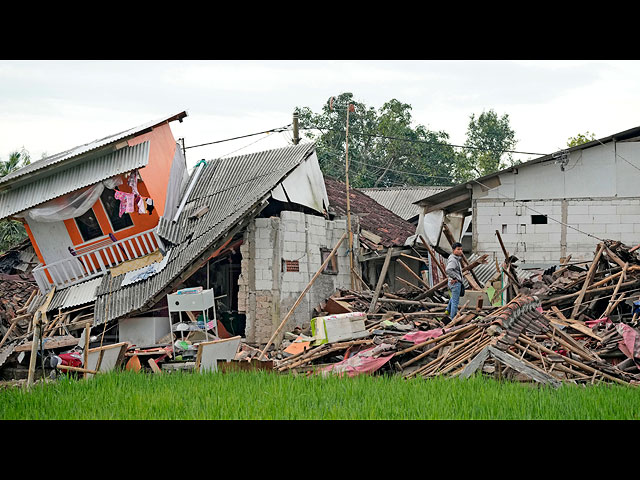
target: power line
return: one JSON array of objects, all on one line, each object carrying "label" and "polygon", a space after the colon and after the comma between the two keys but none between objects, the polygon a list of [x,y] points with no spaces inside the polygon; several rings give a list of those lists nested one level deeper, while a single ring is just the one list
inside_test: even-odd
[{"label": "power line", "polygon": [[268,133],[273,133],[280,132],[284,131],[289,128],[292,124],[290,124],[283,127],[279,127],[277,128],[255,133],[240,136],[221,140],[214,141],[206,143],[184,147],[185,151],[187,149],[210,145],[230,141],[249,137],[263,134]]},{"label": "power line", "polygon": [[[471,149],[487,151],[495,151],[498,149],[493,149],[470,146],[464,146],[439,142],[435,142],[424,140],[412,139],[397,137],[387,136],[362,132],[352,131],[350,129],[350,134],[366,136],[378,138],[402,141],[413,143],[419,143],[435,145],[447,146],[466,149]],[[510,150],[499,150],[504,153],[513,153],[533,155],[544,156],[548,154],[529,152],[525,152]],[[302,130],[313,130],[328,131],[341,132],[341,130],[329,129],[325,129],[318,127],[298,127]]]}]

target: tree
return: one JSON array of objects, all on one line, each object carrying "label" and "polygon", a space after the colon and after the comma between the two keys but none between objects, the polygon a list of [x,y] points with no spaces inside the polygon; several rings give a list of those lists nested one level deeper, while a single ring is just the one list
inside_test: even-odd
[{"label": "tree", "polygon": [[457,159],[456,178],[461,181],[486,175],[495,172],[513,164],[512,155],[507,151],[512,149],[516,146],[515,132],[510,126],[509,115],[504,113],[501,117],[492,109],[487,112],[483,112],[476,118],[475,114],[471,114],[467,132],[467,137],[463,151],[458,153]]},{"label": "tree", "polygon": [[343,93],[334,99],[333,107],[327,102],[320,113],[314,113],[308,107],[298,108],[300,127],[306,137],[316,141],[319,163],[324,174],[341,180],[345,179],[346,131],[346,120],[348,104],[353,105],[353,111],[349,111],[349,170],[350,186],[356,188],[407,185],[451,185],[453,181],[453,172],[455,161],[455,153],[452,147],[446,144],[450,137],[444,132],[433,132],[421,125],[413,126],[411,106],[396,99],[391,99],[377,110],[353,99],[353,93]]},{"label": "tree", "polygon": [[567,141],[567,147],[573,147],[582,144],[587,143],[596,139],[595,134],[588,131],[583,134],[580,133],[573,137],[569,137]]},{"label": "tree", "polygon": [[[25,228],[21,222],[14,220],[7,219],[0,221],[0,252],[4,252],[12,246],[20,242],[27,236]],[[29,164],[30,164],[30,155],[23,147],[21,151],[15,151],[9,154],[9,160],[0,161],[0,178],[1,178]]]}]

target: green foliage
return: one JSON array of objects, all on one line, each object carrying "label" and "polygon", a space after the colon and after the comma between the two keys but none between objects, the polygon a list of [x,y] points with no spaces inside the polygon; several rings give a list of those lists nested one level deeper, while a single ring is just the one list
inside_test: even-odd
[{"label": "green foliage", "polygon": [[[13,220],[0,220],[0,253],[4,252],[12,246],[23,240],[27,235],[26,231],[21,222]],[[11,152],[8,160],[0,161],[0,178],[5,176],[20,168],[30,164],[30,154],[23,148],[19,151]]]},{"label": "green foliage", "polygon": [[513,164],[512,155],[506,151],[513,149],[516,145],[515,132],[510,126],[509,115],[504,113],[501,117],[491,108],[488,112],[484,112],[477,117],[473,113],[470,117],[467,132],[467,139],[465,143],[465,149],[457,154],[457,162],[456,177],[460,180],[466,180],[486,175],[495,172]]},{"label": "green foliage", "polygon": [[333,110],[328,103],[324,105],[321,113],[314,113],[307,107],[299,108],[300,127],[306,137],[317,142],[317,154],[323,174],[345,181],[347,107],[350,103],[354,108],[349,113],[349,124],[348,149],[350,185],[355,188],[407,185],[452,185],[455,155],[454,148],[446,144],[450,137],[444,132],[433,132],[421,125],[412,126],[411,105],[392,99],[377,110],[353,99],[353,93],[341,93],[335,100]]},{"label": "green foliage", "polygon": [[569,137],[567,141],[567,147],[572,147],[587,143],[596,139],[595,134],[588,131],[583,134],[580,133],[573,137]]},{"label": "green foliage", "polygon": [[523,420],[543,419],[554,420],[630,420],[640,418],[640,397],[636,388],[609,384],[582,386],[565,384],[558,389],[504,381],[478,376],[465,380],[455,378],[405,379],[398,375],[363,375],[352,378],[346,377],[296,376],[272,372],[194,373],[178,372],[160,375],[124,371],[103,374],[85,381],[63,378],[53,383],[36,385],[29,390],[17,388],[0,390],[0,420],[56,419],[61,420],[166,420],[177,419],[320,420],[428,419]]}]

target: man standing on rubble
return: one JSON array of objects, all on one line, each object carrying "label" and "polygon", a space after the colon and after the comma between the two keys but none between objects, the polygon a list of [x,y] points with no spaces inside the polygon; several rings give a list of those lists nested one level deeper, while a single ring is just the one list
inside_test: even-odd
[{"label": "man standing on rubble", "polygon": [[464,296],[464,289],[462,273],[461,260],[463,253],[461,243],[456,242],[452,245],[453,253],[448,257],[445,271],[448,278],[448,287],[451,293],[451,297],[449,301],[446,313],[450,319],[454,319],[457,313],[459,301],[459,297]]}]

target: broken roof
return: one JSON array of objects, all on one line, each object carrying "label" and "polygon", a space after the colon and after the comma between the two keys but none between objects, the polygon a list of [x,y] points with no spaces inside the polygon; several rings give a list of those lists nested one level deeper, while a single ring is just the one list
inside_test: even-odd
[{"label": "broken roof", "polygon": [[87,143],[33,162],[5,176],[0,179],[0,186],[16,183],[21,179],[27,175],[40,174],[50,167],[64,162],[66,163],[74,159],[84,158],[88,158],[90,153],[97,153],[99,157],[113,151],[113,144],[132,138],[146,132],[159,125],[176,120],[181,121],[188,114],[184,111],[180,113],[164,117],[130,129]]},{"label": "broken roof", "polygon": [[433,208],[442,208],[442,206],[456,210],[470,207],[471,202],[471,190],[474,185],[480,185],[483,190],[491,189],[499,185],[498,177],[504,173],[513,172],[517,172],[521,168],[532,165],[549,161],[556,161],[562,154],[582,150],[611,142],[636,141],[640,140],[640,127],[636,127],[599,139],[594,140],[572,147],[568,148],[521,163],[506,168],[459,184],[430,196],[420,199],[414,202],[418,206],[434,206]]},{"label": "broken roof", "polygon": [[163,118],[74,148],[66,151],[34,162],[0,179],[0,220],[74,191],[97,183],[106,179],[147,165],[149,160],[149,141],[130,147],[126,144],[126,140],[139,135],[159,125],[176,119],[181,120],[187,113],[183,113]]},{"label": "broken roof", "polygon": [[[158,227],[158,235],[166,242],[167,258],[163,268],[157,270],[142,280],[124,285],[125,275],[113,277],[109,273],[102,277],[102,281],[96,292],[97,296],[94,309],[94,325],[129,315],[141,313],[150,308],[198,268],[235,233],[245,227],[266,205],[272,190],[303,162],[315,154],[315,144],[304,143],[299,145],[211,161],[207,163],[188,197],[188,202],[176,222],[162,217]],[[202,210],[205,205],[209,209],[200,216],[192,214]]]},{"label": "broken roof", "polygon": [[[358,190],[350,188],[350,201],[351,213],[359,216],[361,228],[381,237],[381,244],[386,247],[395,246],[403,246],[407,238],[415,233],[415,226],[381,205],[369,196]],[[346,185],[338,180],[325,177],[325,182],[330,204],[337,215],[346,215]]]},{"label": "broken roof", "polygon": [[419,216],[420,210],[415,204],[415,202],[450,188],[450,186],[403,186],[401,187],[371,188],[360,188],[359,190],[372,198],[380,204],[402,218],[409,221],[413,218]]}]

